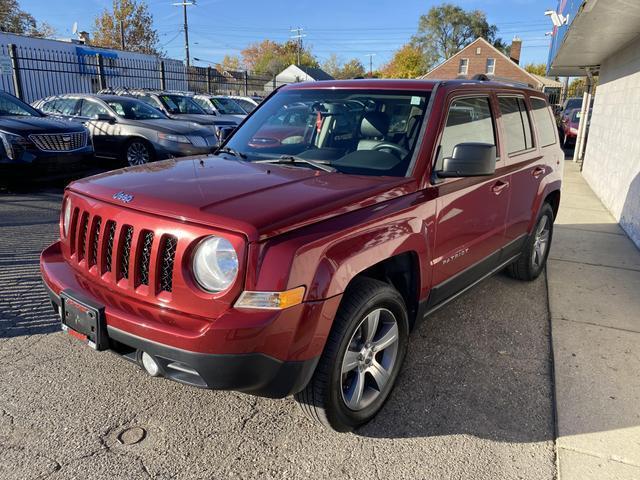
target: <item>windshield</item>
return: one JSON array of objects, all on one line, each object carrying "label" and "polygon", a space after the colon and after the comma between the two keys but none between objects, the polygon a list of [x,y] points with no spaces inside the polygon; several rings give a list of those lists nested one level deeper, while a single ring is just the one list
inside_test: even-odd
[{"label": "windshield", "polygon": [[206,112],[190,97],[179,95],[172,95],[164,94],[159,96],[161,101],[170,113],[178,114],[206,114]]},{"label": "windshield", "polygon": [[247,113],[251,113],[256,107],[256,105],[248,100],[241,98],[234,98],[234,102],[235,100]]},{"label": "windshield", "polygon": [[429,92],[397,92],[370,90],[340,90],[310,89],[279,92],[253,114],[231,138],[226,146],[246,156],[248,161],[275,161],[279,159],[288,166],[303,168],[315,168],[308,161],[348,174],[387,176],[407,176],[429,98]]},{"label": "windshield", "polygon": [[119,98],[105,101],[116,113],[119,116],[126,119],[137,120],[146,120],[167,118],[163,113],[144,103],[138,100],[126,98]]},{"label": "windshield", "polygon": [[0,116],[36,116],[41,117],[40,113],[27,104],[10,95],[4,93],[0,93]]},{"label": "windshield", "polygon": [[247,111],[243,110],[241,106],[233,100],[228,98],[217,97],[213,97],[209,99],[221,114],[239,114],[246,115]]}]

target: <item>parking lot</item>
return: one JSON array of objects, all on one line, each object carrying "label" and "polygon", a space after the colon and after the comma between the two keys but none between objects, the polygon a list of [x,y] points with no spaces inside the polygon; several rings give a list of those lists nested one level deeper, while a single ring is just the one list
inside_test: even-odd
[{"label": "parking lot", "polygon": [[37,269],[40,250],[56,238],[61,189],[40,187],[15,194],[0,193],[0,289],[0,385],[0,479],[71,478],[288,478],[399,478],[554,479],[554,417],[547,293],[544,275],[531,284],[514,281],[501,273],[434,314],[414,332],[405,365],[391,399],[373,422],[349,435],[323,430],[305,419],[292,399],[269,400],[236,393],[201,390],[146,376],[143,371],[107,352],[98,354],[62,332],[50,306]]}]

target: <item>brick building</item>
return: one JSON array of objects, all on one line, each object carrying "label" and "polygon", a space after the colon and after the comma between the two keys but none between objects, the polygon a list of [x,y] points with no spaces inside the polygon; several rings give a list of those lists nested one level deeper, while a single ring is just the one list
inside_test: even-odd
[{"label": "brick building", "polygon": [[476,75],[482,74],[497,80],[507,80],[527,84],[534,88],[542,90],[546,87],[559,87],[560,84],[551,79],[545,79],[530,74],[519,65],[522,41],[516,37],[513,41],[511,47],[511,58],[509,58],[483,38],[479,38],[448,59],[437,65],[420,78],[427,79],[442,79],[440,80],[463,78],[471,79]]}]

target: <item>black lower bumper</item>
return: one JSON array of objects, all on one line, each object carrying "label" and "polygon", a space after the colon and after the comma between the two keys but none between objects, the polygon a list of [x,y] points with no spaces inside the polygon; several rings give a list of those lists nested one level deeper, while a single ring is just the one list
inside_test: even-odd
[{"label": "black lower bumper", "polygon": [[[107,325],[109,349],[113,352],[140,365],[141,352],[145,352],[155,360],[160,369],[160,374],[166,378],[194,386],[218,390],[233,390],[271,398],[282,398],[301,391],[310,380],[318,361],[318,357],[304,361],[282,361],[260,353],[230,354],[212,354],[189,351],[154,342],[125,332]],[[48,289],[54,309],[59,313],[61,305],[60,297]]]}]

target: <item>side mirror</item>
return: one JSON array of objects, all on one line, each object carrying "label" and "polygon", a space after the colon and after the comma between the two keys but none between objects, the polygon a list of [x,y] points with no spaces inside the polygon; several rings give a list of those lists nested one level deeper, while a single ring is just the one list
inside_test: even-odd
[{"label": "side mirror", "polygon": [[231,126],[219,126],[221,127],[217,127],[217,132],[218,142],[221,144],[225,142],[235,131],[237,127]]},{"label": "side mirror", "polygon": [[115,118],[108,114],[97,114],[93,119],[97,121],[102,121],[110,123],[115,123]]},{"label": "side mirror", "polygon": [[443,163],[443,167],[441,171],[436,172],[437,176],[442,178],[484,176],[491,175],[495,172],[496,158],[496,149],[495,145],[484,143],[470,143],[462,143],[455,146],[451,157],[444,158]]}]

